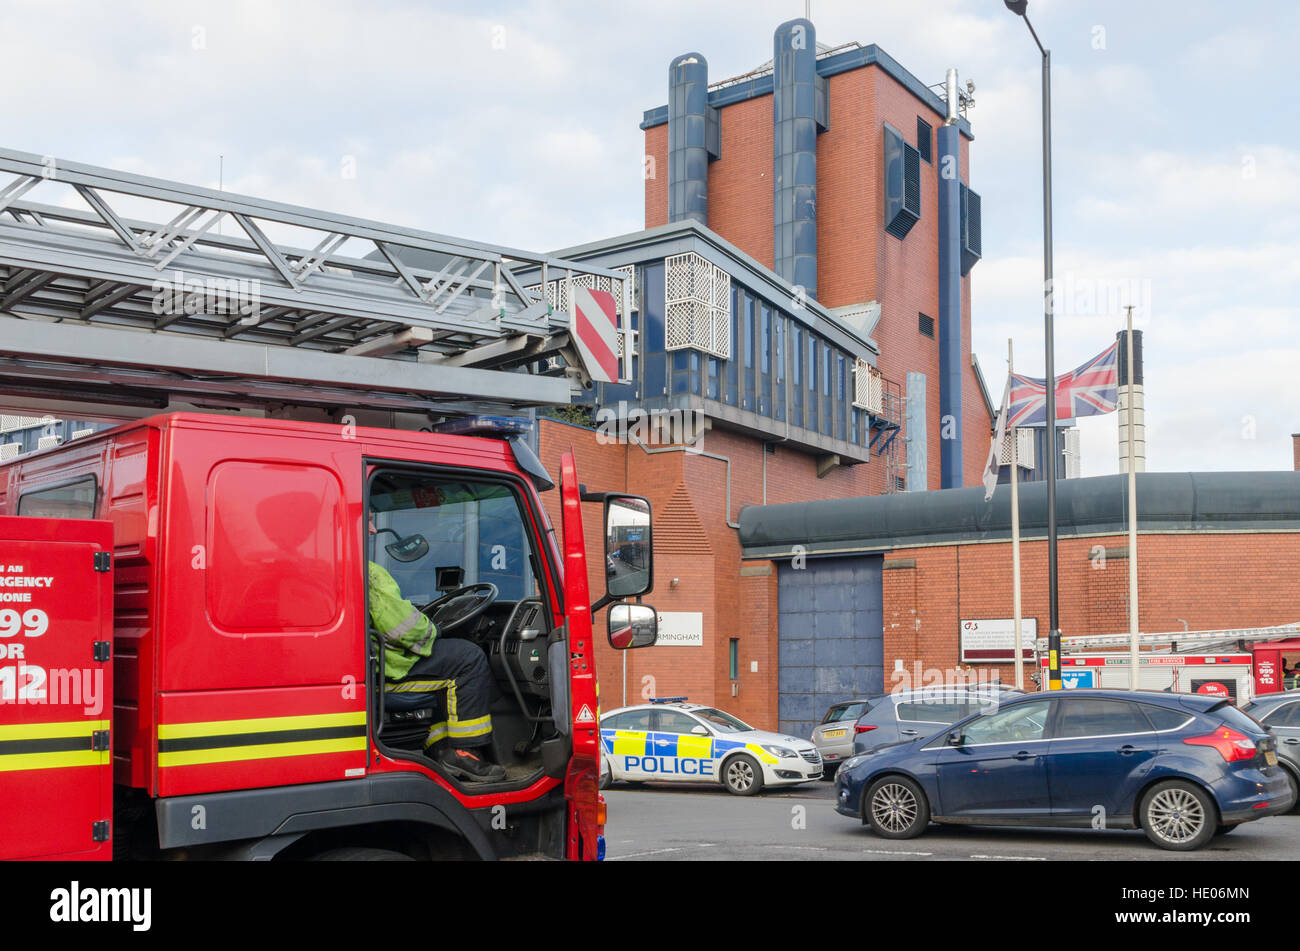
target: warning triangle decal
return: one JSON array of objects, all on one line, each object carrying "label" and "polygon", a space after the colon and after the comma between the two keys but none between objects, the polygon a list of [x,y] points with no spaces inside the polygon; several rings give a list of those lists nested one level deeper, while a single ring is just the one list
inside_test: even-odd
[{"label": "warning triangle decal", "polygon": [[576,718],[576,722],[583,723],[594,722],[595,718],[589,706],[584,704],[580,710]]}]

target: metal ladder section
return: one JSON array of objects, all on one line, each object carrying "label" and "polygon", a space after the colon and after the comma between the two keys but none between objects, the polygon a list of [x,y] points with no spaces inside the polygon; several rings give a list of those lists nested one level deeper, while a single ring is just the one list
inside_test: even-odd
[{"label": "metal ladder section", "polygon": [[[1162,649],[1180,653],[1188,651],[1212,651],[1218,648],[1233,648],[1239,643],[1274,640],[1300,636],[1300,622],[1278,626],[1193,632],[1185,631],[1144,634],[1139,634],[1139,647],[1147,649]],[[1129,634],[1087,635],[1061,638],[1062,652],[1069,653],[1102,648],[1129,647],[1131,639]],[[1047,652],[1047,638],[1039,638],[1036,645],[1041,655]]]},{"label": "metal ladder section", "polygon": [[[236,407],[300,404],[455,414],[570,402],[572,390],[591,382],[568,336],[570,315],[550,307],[542,291],[547,281],[600,282],[626,302],[625,273],[543,255],[0,148],[0,403],[20,408],[44,400],[160,407],[180,399]],[[542,279],[542,287],[525,288],[515,272]],[[59,204],[32,201],[32,191]]]}]

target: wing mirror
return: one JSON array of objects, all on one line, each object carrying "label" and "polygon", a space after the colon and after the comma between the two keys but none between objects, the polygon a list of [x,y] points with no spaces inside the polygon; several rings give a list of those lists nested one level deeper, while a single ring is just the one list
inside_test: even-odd
[{"label": "wing mirror", "polygon": [[620,650],[652,646],[657,638],[657,614],[653,608],[647,605],[620,603],[610,606],[608,613],[608,639],[611,646]]},{"label": "wing mirror", "polygon": [[647,593],[653,587],[653,553],[650,503],[643,497],[611,494],[605,496],[605,526],[606,548],[605,567],[607,592],[610,598],[636,597]]},{"label": "wing mirror", "polygon": [[964,735],[959,731],[953,731],[948,734],[946,741],[947,745],[961,747],[964,742]]}]

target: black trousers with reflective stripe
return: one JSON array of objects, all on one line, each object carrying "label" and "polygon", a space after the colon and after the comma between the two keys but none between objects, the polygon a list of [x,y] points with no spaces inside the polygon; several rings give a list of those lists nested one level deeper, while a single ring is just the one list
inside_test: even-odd
[{"label": "black trousers with reflective stripe", "polygon": [[[458,722],[472,722],[488,717],[491,705],[500,696],[485,653],[473,642],[463,639],[436,637],[430,656],[417,660],[401,683],[425,680],[453,680],[455,685],[455,717]],[[490,745],[492,732],[488,731],[474,736],[449,736],[447,741],[454,747],[469,748]],[[452,698],[448,690],[445,701],[447,717],[450,722]]]}]

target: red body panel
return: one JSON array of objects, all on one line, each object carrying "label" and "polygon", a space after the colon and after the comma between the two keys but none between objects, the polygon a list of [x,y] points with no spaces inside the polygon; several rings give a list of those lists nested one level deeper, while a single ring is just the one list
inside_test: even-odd
[{"label": "red body panel", "polygon": [[[95,570],[95,553],[106,555],[112,550],[112,525],[102,521],[0,517],[0,858],[69,858],[95,860],[111,859],[112,775],[109,734],[112,711],[112,660],[95,661],[95,643],[112,641],[112,570]],[[104,738],[101,749],[95,749],[95,734]],[[96,837],[95,823],[105,823]]]},{"label": "red body panel", "polygon": [[[411,771],[443,781],[415,762],[383,757],[370,741],[365,688],[365,567],[364,484],[366,460],[394,460],[523,476],[504,440],[196,414],[175,414],[140,421],[0,466],[0,515],[13,513],[24,493],[91,473],[98,483],[97,517],[111,522],[116,578],[113,620],[118,705],[115,711],[114,781],[163,796],[352,779],[372,772]],[[562,578],[539,579],[557,625],[567,624],[571,642],[573,715],[596,704],[585,560],[575,474],[569,457],[565,470],[565,572],[574,588],[558,599]],[[596,726],[593,722],[574,725],[574,759],[567,779],[571,824],[581,822],[581,857],[594,857],[596,846]],[[543,777],[530,789],[491,796],[454,795],[470,809],[531,801],[560,783]],[[529,514],[535,545],[553,546],[534,514]],[[526,485],[530,507],[542,511],[531,485]]]},{"label": "red body panel", "polygon": [[566,792],[570,810],[567,857],[575,860],[596,858],[598,838],[602,831],[596,824],[599,775],[597,696],[590,608],[580,494],[573,452],[562,454],[561,465],[564,565],[569,643],[573,753],[566,779]]}]

